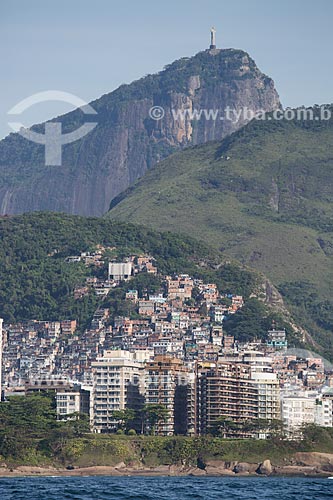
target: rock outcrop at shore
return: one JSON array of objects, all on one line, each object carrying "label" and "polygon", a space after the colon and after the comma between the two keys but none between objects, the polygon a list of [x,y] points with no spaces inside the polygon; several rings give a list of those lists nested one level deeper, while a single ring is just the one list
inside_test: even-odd
[{"label": "rock outcrop at shore", "polygon": [[229,476],[233,477],[251,475],[301,476],[322,477],[326,477],[330,476],[333,469],[333,454],[313,452],[302,452],[294,455],[288,464],[282,466],[272,464],[269,459],[265,459],[261,463],[239,462],[235,461],[229,462],[221,460],[210,460],[202,467],[197,467],[181,465],[161,465],[153,467],[146,467],[141,464],[126,465],[123,461],[113,466],[102,466],[76,467],[68,469],[49,466],[45,467],[27,466],[23,466],[11,467],[5,464],[0,464],[0,477],[33,476],[87,476],[91,475],[120,476]]},{"label": "rock outcrop at shore", "polygon": [[268,475],[272,474],[273,470],[270,460],[267,459],[263,461],[256,470],[255,472],[262,475]]}]

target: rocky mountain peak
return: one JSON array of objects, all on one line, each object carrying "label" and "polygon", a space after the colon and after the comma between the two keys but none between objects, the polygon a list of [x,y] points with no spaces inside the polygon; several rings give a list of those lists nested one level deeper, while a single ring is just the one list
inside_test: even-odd
[{"label": "rocky mountain peak", "polygon": [[[0,212],[10,214],[40,210],[50,210],[85,215],[101,215],[106,212],[112,199],[131,185],[151,167],[174,152],[189,146],[223,138],[243,126],[249,119],[241,114],[237,120],[226,120],[226,109],[230,108],[237,113],[244,109],[255,112],[259,110],[271,111],[281,106],[272,80],[260,71],[251,57],[245,51],[233,49],[208,49],[191,57],[177,60],[155,75],[149,75],[128,85],[123,85],[91,103],[97,114],[98,124],[93,131],[80,140],[62,147],[62,166],[45,166],[44,145],[30,142],[17,134],[12,134],[0,142]],[[63,133],[71,132],[84,123],[86,117],[79,109],[53,120],[61,121]],[[158,120],[152,113],[152,109],[158,109],[162,116]],[[45,123],[32,128],[42,133]]]}]

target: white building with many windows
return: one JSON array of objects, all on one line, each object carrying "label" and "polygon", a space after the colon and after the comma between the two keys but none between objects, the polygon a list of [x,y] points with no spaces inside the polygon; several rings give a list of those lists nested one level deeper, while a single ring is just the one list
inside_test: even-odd
[{"label": "white building with many windows", "polygon": [[281,415],[286,431],[289,435],[299,434],[301,427],[307,424],[311,424],[315,423],[315,412],[316,398],[308,396],[308,393],[299,391],[298,393],[288,395],[283,395],[281,401]]},{"label": "white building with many windows", "polygon": [[[135,353],[119,350],[113,351],[105,351],[103,356],[92,363],[93,370],[94,392],[94,428],[95,432],[109,432],[115,429],[117,423],[113,416],[113,411],[129,408],[137,410],[144,405],[144,364],[145,358],[142,352],[138,352],[138,357]],[[151,354],[147,352],[147,357]]]},{"label": "white building with many windows", "polygon": [[252,372],[251,377],[258,391],[258,418],[271,421],[280,419],[280,391],[279,384],[276,373],[268,372]]},{"label": "white building with many windows", "polygon": [[315,409],[314,423],[322,427],[332,427],[333,425],[332,403],[332,399],[328,397],[322,397],[316,400]]},{"label": "white building with many windows", "polygon": [[91,424],[92,414],[92,408],[91,387],[84,387],[84,388],[80,385],[75,385],[71,386],[65,387],[56,390],[56,411],[58,419],[63,419],[70,418],[75,413],[83,413],[89,416],[90,422]]}]

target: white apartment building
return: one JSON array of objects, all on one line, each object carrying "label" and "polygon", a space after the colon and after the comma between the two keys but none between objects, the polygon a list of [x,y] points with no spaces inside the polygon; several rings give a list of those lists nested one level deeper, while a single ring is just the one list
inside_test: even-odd
[{"label": "white apartment building", "polygon": [[315,408],[314,421],[315,424],[324,427],[333,427],[333,420],[332,409],[333,411],[332,402],[332,398],[323,397],[316,400]]},{"label": "white apartment building", "polygon": [[291,435],[299,433],[300,428],[304,425],[307,424],[315,423],[315,413],[316,399],[315,397],[311,397],[306,393],[299,391],[299,394],[289,395],[283,395],[281,402],[281,416],[287,433]]},{"label": "white apartment building", "polygon": [[328,386],[324,386],[322,390],[316,401],[315,414],[315,423],[323,427],[333,427],[333,388]]},{"label": "white apartment building", "polygon": [[144,361],[148,360],[151,353],[147,352],[147,359],[144,359],[142,351],[138,353],[138,358],[135,353],[131,353],[127,351],[116,350],[114,351],[105,351],[103,356],[92,363],[94,387],[94,428],[95,432],[107,432],[115,428],[116,422],[113,416],[113,411],[128,408],[138,409],[143,404],[144,392]]},{"label": "white apartment building", "polygon": [[251,377],[258,391],[258,418],[268,420],[279,420],[281,416],[280,411],[280,391],[279,384],[276,373],[268,372],[255,372],[251,371]]},{"label": "white apartment building", "polygon": [[56,390],[56,412],[58,418],[63,419],[67,416],[69,416],[74,413],[84,413],[88,415],[91,423],[92,413],[92,408],[91,387],[86,387],[84,388],[79,385],[76,385],[70,388],[66,387]]},{"label": "white apartment building", "polygon": [[258,418],[268,420],[278,420],[281,418],[280,403],[280,389],[277,374],[272,371],[272,358],[265,356],[261,351],[250,351],[243,354],[243,362],[251,366],[251,379],[257,388],[258,394]]},{"label": "white apartment building", "polygon": [[63,417],[75,413],[79,413],[81,405],[80,404],[80,391],[72,391],[68,392],[64,390],[60,391],[62,392],[57,392],[56,397],[56,410],[58,417]]}]

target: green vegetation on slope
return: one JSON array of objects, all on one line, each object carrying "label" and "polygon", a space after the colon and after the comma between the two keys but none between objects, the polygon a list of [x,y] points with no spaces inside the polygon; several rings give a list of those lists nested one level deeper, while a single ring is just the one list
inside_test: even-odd
[{"label": "green vegetation on slope", "polygon": [[[107,297],[97,297],[93,290],[81,299],[74,300],[74,288],[85,284],[86,278],[95,275],[106,278],[108,258],[122,259],[133,254],[148,253],[154,257],[160,274],[187,273],[208,283],[215,282],[222,293],[241,294],[249,304],[240,316],[236,315],[226,327],[228,332],[240,340],[244,340],[244,331],[247,338],[265,338],[273,320],[281,327],[286,327],[290,345],[299,346],[299,341],[288,319],[282,313],[255,298],[249,298],[254,294],[262,300],[262,283],[266,280],[263,276],[234,262],[223,262],[223,256],[217,251],[194,239],[166,232],[162,233],[140,226],[112,221],[108,219],[88,218],[50,213],[34,213],[20,216],[0,218],[0,312],[6,323],[30,320],[48,320],[77,319],[80,332],[89,327],[93,314],[99,306],[108,307],[110,311],[110,322],[117,315],[137,317],[137,312],[132,302],[125,300],[125,294],[129,287],[137,289],[141,298],[145,292],[156,292],[161,286],[161,277],[143,273],[133,278],[130,284],[125,282],[110,291]],[[106,250],[104,267],[96,269],[85,266],[82,262],[68,263],[65,257],[95,250],[97,245],[116,249]]]},{"label": "green vegetation on slope", "polygon": [[116,247],[119,258],[135,253],[149,252],[155,257],[161,271],[166,272],[190,271],[196,268],[195,262],[213,257],[215,252],[200,243],[167,233],[162,234],[142,227],[94,218],[87,218],[48,213],[35,213],[14,217],[5,217],[0,219],[0,304],[1,316],[8,322],[32,319],[48,320],[64,319],[70,317],[78,319],[81,325],[85,325],[98,305],[98,299],[93,293],[80,300],[74,300],[73,291],[75,286],[83,284],[92,271],[81,263],[68,264],[64,259],[68,256],[95,249],[98,244],[108,247]]},{"label": "green vegetation on slope", "polygon": [[[65,261],[66,257],[95,249],[98,244],[108,247],[117,247],[112,256],[121,259],[132,254],[149,253],[155,258],[159,271],[165,274],[184,272],[203,279],[216,282],[220,289],[228,293],[242,294],[247,299],[256,289],[260,280],[256,274],[235,264],[229,263],[221,265],[221,255],[216,251],[193,239],[168,233],[160,233],[143,227],[120,223],[105,219],[89,218],[50,213],[35,213],[14,217],[4,217],[0,219],[0,311],[6,323],[31,319],[50,320],[73,318],[78,320],[82,329],[86,326],[101,301],[111,308],[111,315],[126,313],[128,305],[124,299],[129,284],[124,283],[120,288],[114,289],[106,299],[97,298],[93,292],[79,300],[74,300],[73,290],[76,285],[84,284],[85,278],[91,275],[92,269],[80,262],[70,264]],[[159,286],[160,280],[150,275],[143,274],[134,278],[131,285],[136,287],[140,293],[147,288],[153,290]],[[107,276],[107,263],[99,272]]]},{"label": "green vegetation on slope", "polygon": [[[286,297],[296,316],[324,347],[327,353],[332,353],[333,307],[330,288],[333,278],[333,153],[333,120],[325,121],[316,120],[310,121],[254,121],[220,143],[210,143],[173,155],[150,171],[133,187],[112,202],[109,217],[119,220],[128,220],[161,230],[171,230],[183,233],[210,243],[227,255],[255,268],[267,275]],[[300,304],[299,295],[294,290],[306,282],[312,290],[312,297]],[[318,116],[319,110],[315,108],[314,113]]]},{"label": "green vegetation on slope", "polygon": [[227,334],[232,335],[241,342],[246,342],[250,341],[254,338],[265,341],[267,338],[267,333],[272,327],[273,321],[280,328],[285,328],[288,340],[289,346],[297,347],[301,346],[300,340],[291,326],[281,313],[278,313],[274,311],[267,311],[265,305],[256,298],[250,298],[245,304],[242,309],[235,314],[228,317],[223,324],[224,332]]}]

